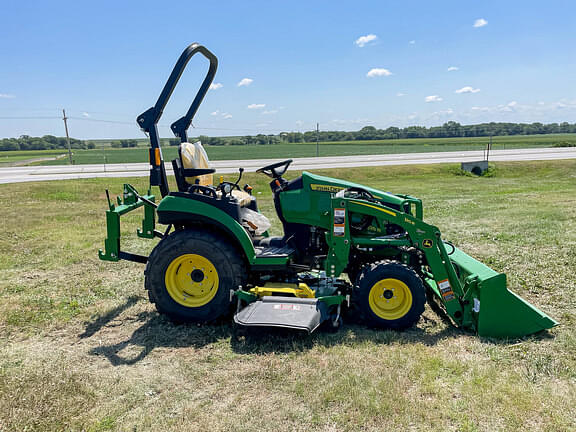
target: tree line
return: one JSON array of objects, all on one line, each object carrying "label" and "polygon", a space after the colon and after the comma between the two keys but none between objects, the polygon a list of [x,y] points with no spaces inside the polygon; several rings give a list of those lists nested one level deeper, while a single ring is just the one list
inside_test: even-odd
[{"label": "tree line", "polygon": [[[545,124],[539,123],[510,123],[496,122],[471,125],[462,125],[458,122],[450,121],[440,126],[427,127],[421,126],[409,126],[405,128],[391,127],[384,129],[378,129],[372,126],[367,126],[357,131],[319,131],[318,140],[323,142],[369,140],[385,140],[419,138],[443,138],[466,137],[478,137],[520,135],[555,134],[562,133],[576,133],[576,123],[572,124],[566,122]],[[317,136],[317,131],[308,131],[306,132],[283,132],[278,135],[281,141],[293,143],[304,142],[316,142]]]},{"label": "tree line", "polygon": [[[372,126],[366,126],[357,131],[325,131],[289,132],[282,132],[276,135],[267,135],[263,134],[232,137],[211,137],[202,135],[190,141],[199,140],[205,145],[211,146],[232,145],[265,145],[283,143],[298,143],[315,142],[317,138],[322,142],[369,140],[387,140],[417,138],[485,137],[492,136],[525,135],[576,133],[576,123],[572,124],[566,122],[545,124],[541,123],[510,123],[496,122],[471,125],[462,125],[458,122],[450,121],[440,126],[427,127],[421,126],[409,126],[404,128],[392,127],[384,129],[379,129]],[[67,148],[66,138],[47,135],[40,137],[32,137],[25,135],[18,138],[8,138],[0,140],[0,151],[15,150],[30,150],[63,149]],[[110,145],[114,148],[129,148],[138,146],[138,141],[133,138],[123,140],[111,140]],[[92,149],[96,147],[94,143],[71,138],[71,147],[75,149]],[[180,145],[179,139],[162,139],[163,144],[174,146]]]},{"label": "tree line", "polygon": [[[64,137],[58,137],[50,135],[46,135],[41,137],[32,137],[25,135],[23,135],[18,138],[6,138],[0,140],[0,151],[34,150],[67,149],[67,139]],[[95,144],[72,138],[70,138],[70,144],[72,149],[91,149],[95,148]]]}]

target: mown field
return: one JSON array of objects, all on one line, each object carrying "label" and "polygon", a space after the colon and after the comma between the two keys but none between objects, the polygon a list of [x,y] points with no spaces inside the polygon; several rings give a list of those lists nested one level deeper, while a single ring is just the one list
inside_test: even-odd
[{"label": "mown field", "polygon": [[[320,156],[338,156],[372,154],[381,154],[473,150],[484,150],[489,140],[488,136],[479,138],[457,138],[413,139],[370,141],[324,142],[320,144]],[[265,158],[316,157],[316,143],[284,143],[271,145],[226,146],[205,146],[211,160],[261,159]],[[90,150],[74,150],[74,159],[76,164],[90,164],[144,162],[148,161],[148,150],[146,146],[133,148],[117,149],[107,147]],[[576,134],[555,135],[511,136],[493,137],[493,149],[510,149],[517,148],[550,147],[558,145],[569,145],[576,146]],[[177,156],[177,147],[164,146],[163,150],[165,160],[171,160]],[[68,160],[64,158],[54,161],[43,161],[42,165],[67,164]],[[0,152],[0,160],[4,153]]]},{"label": "mown field", "polygon": [[[89,431],[419,431],[576,431],[576,284],[572,275],[576,266],[576,161],[498,163],[493,177],[461,177],[455,166],[445,165],[327,170],[323,173],[423,198],[426,219],[442,229],[444,237],[497,270],[508,273],[511,288],[561,322],[561,326],[541,335],[510,341],[483,340],[454,328],[428,308],[417,326],[405,332],[375,331],[349,323],[337,334],[316,333],[311,336],[257,334],[235,339],[228,323],[205,326],[173,325],[155,312],[143,291],[143,268],[140,264],[100,262],[95,254],[104,241],[105,188],[120,193],[122,179],[100,179],[0,185],[1,217],[6,223],[0,244],[0,431],[84,430]],[[123,246],[128,250],[145,253],[153,244],[134,236],[139,217],[128,215],[123,234]],[[246,180],[254,186],[263,211],[270,216],[273,210],[266,177],[249,174]],[[147,179],[137,178],[129,180],[144,191]]]},{"label": "mown field", "polygon": [[31,159],[56,157],[62,155],[67,155],[66,151],[58,150],[30,150],[26,151],[0,151],[0,166],[6,166],[11,163],[18,162]]}]

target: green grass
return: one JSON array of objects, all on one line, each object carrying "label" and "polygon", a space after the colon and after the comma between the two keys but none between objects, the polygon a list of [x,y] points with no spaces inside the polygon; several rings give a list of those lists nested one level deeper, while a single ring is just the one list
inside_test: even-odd
[{"label": "green grass", "polygon": [[31,159],[41,158],[46,157],[54,157],[68,153],[64,150],[30,150],[26,151],[0,151],[0,166],[11,163]]},{"label": "green grass", "polygon": [[[484,150],[488,141],[487,137],[475,138],[404,139],[400,140],[334,142],[326,142],[320,143],[320,156],[337,156],[375,154],[472,150]],[[206,146],[210,160],[264,159],[269,158],[308,157],[316,156],[316,143],[284,143],[273,145],[226,146]],[[122,163],[137,162],[148,162],[148,149],[144,147],[122,149],[102,148],[91,150],[75,150],[74,155],[75,163],[81,164]],[[556,135],[510,136],[493,138],[493,149],[529,148],[534,147],[551,147],[561,144],[576,144],[576,134]],[[177,147],[163,146],[164,159],[168,161],[176,157],[177,153]],[[44,161],[42,165],[67,164],[67,159],[61,159],[56,161]]]},{"label": "green grass", "polygon": [[[0,243],[0,430],[47,430],[278,431],[567,431],[576,429],[576,285],[572,274],[576,266],[576,201],[574,197],[576,161],[499,163],[490,178],[458,176],[456,166],[446,165],[325,170],[320,172],[392,191],[407,193],[424,199],[426,220],[440,227],[445,237],[497,270],[506,272],[512,289],[562,323],[547,334],[508,343],[481,339],[453,328],[428,308],[417,326],[404,332],[376,331],[348,323],[338,334],[317,333],[302,337],[278,334],[233,338],[229,324],[205,326],[176,326],[159,316],[144,295],[142,265],[127,262],[111,263],[99,261],[96,254],[104,239],[105,188],[120,193],[123,179],[97,179],[0,185],[4,231]],[[123,216],[123,246],[128,250],[145,254],[154,244],[134,236],[140,215]],[[250,174],[245,177],[254,187],[263,212],[271,217],[273,209],[266,177]],[[146,188],[146,178],[129,179],[141,191]]]}]

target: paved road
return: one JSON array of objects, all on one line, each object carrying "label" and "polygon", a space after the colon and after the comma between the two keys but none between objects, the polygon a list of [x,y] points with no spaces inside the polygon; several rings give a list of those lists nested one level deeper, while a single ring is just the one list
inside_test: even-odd
[{"label": "paved road", "polygon": [[[458,163],[479,160],[483,159],[483,151],[458,151],[450,152],[395,154],[306,158],[296,158],[290,168],[296,170],[304,170],[336,168],[443,163]],[[106,165],[98,164],[67,166],[43,166],[0,168],[0,183],[7,183],[105,177],[132,177],[149,176],[149,163],[131,163],[129,164],[110,164]],[[533,149],[493,150],[490,155],[490,161],[524,161],[570,159],[576,159],[576,148],[541,148]],[[247,160],[213,161],[213,167],[220,173],[224,174],[237,172],[238,167],[244,167],[247,172],[252,172],[260,167],[282,159],[266,159],[264,160]],[[167,163],[168,174],[172,174],[171,164]]]}]

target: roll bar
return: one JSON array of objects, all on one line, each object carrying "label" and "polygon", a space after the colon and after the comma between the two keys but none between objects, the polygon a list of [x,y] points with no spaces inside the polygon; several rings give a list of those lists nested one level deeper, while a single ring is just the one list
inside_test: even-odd
[{"label": "roll bar", "polygon": [[159,186],[162,197],[169,193],[165,167],[162,155],[157,127],[158,122],[162,115],[164,109],[189,61],[196,53],[200,53],[210,61],[209,69],[203,82],[186,114],[171,125],[171,129],[175,136],[179,138],[182,143],[188,141],[187,131],[215,76],[218,63],[216,56],[203,46],[197,43],[193,43],[184,50],[173,69],[155,105],[137,117],[137,123],[143,131],[149,134],[150,144],[150,186]]}]

